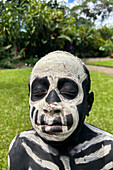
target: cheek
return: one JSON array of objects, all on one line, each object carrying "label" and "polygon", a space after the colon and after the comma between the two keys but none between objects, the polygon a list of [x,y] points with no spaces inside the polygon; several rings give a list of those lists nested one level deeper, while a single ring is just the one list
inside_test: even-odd
[{"label": "cheek", "polygon": [[84,120],[87,113],[87,107],[88,109],[87,104],[87,100],[84,98],[83,102],[77,106],[77,110],[78,110],[80,121],[83,121]]},{"label": "cheek", "polygon": [[36,125],[38,122],[37,123],[38,114],[38,110],[33,106],[34,107],[30,107],[30,119],[33,126],[34,121]]},{"label": "cheek", "polygon": [[41,102],[37,101],[38,102],[32,102],[30,99],[29,101],[29,108],[30,114],[30,118],[33,118],[36,111],[40,111],[41,110],[42,112],[43,108],[43,99]]},{"label": "cheek", "polygon": [[73,118],[72,114],[68,114],[70,115],[66,115],[67,124],[68,128],[68,130],[72,127],[73,123]]}]

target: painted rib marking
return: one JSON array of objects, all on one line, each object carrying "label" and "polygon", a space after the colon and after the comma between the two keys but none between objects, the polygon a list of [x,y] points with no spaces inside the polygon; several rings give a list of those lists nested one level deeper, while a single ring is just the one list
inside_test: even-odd
[{"label": "painted rib marking", "polygon": [[91,139],[90,141],[85,141],[84,143],[77,145],[74,149],[71,154],[74,155],[75,153],[79,153],[84,150],[90,147],[91,146],[99,143],[106,140],[108,141],[109,140],[113,140],[113,137],[104,135],[102,135],[104,134],[100,135]]},{"label": "painted rib marking", "polygon": [[48,153],[52,154],[53,155],[57,156],[58,154],[57,150],[53,148],[50,146],[48,148],[48,145],[44,143],[42,139],[37,136],[33,135],[35,134],[29,134],[24,132],[20,134],[20,137],[25,137],[30,141],[37,144],[38,145],[45,151]]},{"label": "painted rib marking", "polygon": [[102,158],[107,155],[108,155],[111,150],[111,144],[104,146],[97,151],[88,155],[84,156],[85,157],[76,158],[75,160],[75,164],[83,164],[91,162],[100,159],[98,158]]},{"label": "painted rib marking", "polygon": [[113,161],[111,162],[110,162],[107,164],[101,169],[99,170],[110,170],[112,168],[113,170]]},{"label": "painted rib marking", "polygon": [[65,156],[60,156],[60,160],[61,160],[64,166],[65,170],[71,170],[70,164],[69,157]]},{"label": "painted rib marking", "polygon": [[22,145],[25,149],[27,153],[35,162],[41,166],[41,167],[50,169],[50,170],[54,169],[55,170],[59,170],[59,167],[53,163],[49,161],[41,159],[36,155],[35,156],[35,152],[34,154],[33,152],[29,146],[24,142],[23,141]]}]

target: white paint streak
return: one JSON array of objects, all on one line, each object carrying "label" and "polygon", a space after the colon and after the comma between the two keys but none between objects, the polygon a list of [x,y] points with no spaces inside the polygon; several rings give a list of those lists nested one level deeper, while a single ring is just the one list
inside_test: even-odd
[{"label": "white paint streak", "polygon": [[75,160],[75,164],[83,164],[91,162],[99,159],[104,157],[104,156],[108,155],[111,149],[111,145],[105,145],[107,146],[103,146],[102,148],[95,152],[90,154],[91,155],[87,155],[83,157],[77,158]]},{"label": "white paint streak", "polygon": [[41,148],[48,153],[52,154],[53,155],[57,156],[58,154],[57,150],[48,145],[44,143],[42,139],[37,136],[36,136],[33,134],[28,133],[24,132],[23,131],[20,135],[20,137],[26,137],[29,141],[33,141],[31,142],[38,144],[36,145],[40,145]]},{"label": "white paint streak", "polygon": [[10,158],[8,154],[8,166],[10,170]]},{"label": "white paint streak", "polygon": [[111,167],[113,170],[113,161],[112,161],[107,164],[101,169],[99,170],[111,170]]},{"label": "white paint streak", "polygon": [[71,151],[70,154],[73,155],[77,153],[79,153],[84,150],[88,148],[93,145],[97,144],[103,141],[103,143],[106,139],[106,141],[110,140],[113,141],[113,136],[108,133],[107,132],[107,136],[105,132],[105,135],[103,130],[103,132],[101,135],[101,131],[100,129],[100,134],[99,134],[95,137],[93,138],[89,141],[85,141],[85,142],[78,145],[74,148],[75,149]]},{"label": "white paint streak", "polygon": [[46,168],[52,170],[52,169],[57,170],[59,170],[59,167],[55,164],[49,161],[45,160],[44,160],[40,158],[36,155],[35,156],[35,152],[34,154],[33,152],[29,146],[24,142],[22,144],[26,151],[29,156],[38,164],[43,168]]},{"label": "white paint streak", "polygon": [[[56,76],[56,77],[60,77],[58,76],[61,75],[61,77],[68,77],[75,78],[75,76],[78,80],[78,74],[79,76],[79,81],[82,82],[83,82],[86,77],[86,74],[84,70],[82,61],[78,58],[69,53],[61,51],[54,51],[43,57],[36,63],[32,71],[30,79],[34,80],[36,76],[37,78],[37,72],[40,76],[44,77],[46,72],[46,76],[48,76],[52,74]],[[30,83],[32,83],[31,81]]]},{"label": "white paint streak", "polygon": [[67,170],[71,170],[69,157],[65,156],[60,156],[60,160],[61,160],[64,166],[64,169]]}]

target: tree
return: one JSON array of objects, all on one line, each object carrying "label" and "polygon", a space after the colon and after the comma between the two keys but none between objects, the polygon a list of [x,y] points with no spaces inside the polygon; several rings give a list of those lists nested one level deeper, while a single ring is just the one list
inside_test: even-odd
[{"label": "tree", "polygon": [[113,10],[113,1],[111,0],[82,0],[78,1],[75,2],[77,2],[76,4],[71,10],[72,13],[76,13],[73,15],[77,15],[75,14],[79,13],[79,15],[84,14],[84,17],[85,15],[87,19],[92,19],[94,21],[99,17],[97,16],[101,16],[101,20],[103,21],[104,19],[108,17]]}]

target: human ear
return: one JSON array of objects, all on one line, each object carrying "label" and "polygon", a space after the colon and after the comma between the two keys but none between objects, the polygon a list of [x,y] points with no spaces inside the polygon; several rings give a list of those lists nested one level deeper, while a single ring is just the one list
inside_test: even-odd
[{"label": "human ear", "polygon": [[88,94],[87,102],[88,102],[87,114],[85,115],[89,116],[89,113],[92,107],[92,105],[94,101],[94,93],[92,92]]}]

